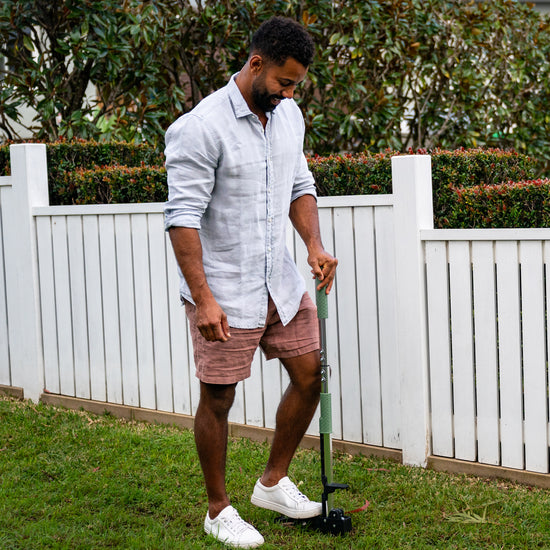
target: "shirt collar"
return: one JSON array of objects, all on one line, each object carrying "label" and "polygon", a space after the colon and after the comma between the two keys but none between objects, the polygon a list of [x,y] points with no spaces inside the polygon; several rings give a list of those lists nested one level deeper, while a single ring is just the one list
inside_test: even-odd
[{"label": "shirt collar", "polygon": [[239,73],[235,73],[231,78],[228,84],[228,92],[229,98],[233,108],[235,115],[238,118],[244,117],[253,114],[245,100],[235,81],[236,78]]},{"label": "shirt collar", "polygon": [[[250,109],[248,105],[236,83],[235,80],[239,73],[235,73],[231,78],[227,85],[229,98],[236,118],[240,118],[252,115],[256,116]],[[269,119],[272,112],[265,113]]]}]

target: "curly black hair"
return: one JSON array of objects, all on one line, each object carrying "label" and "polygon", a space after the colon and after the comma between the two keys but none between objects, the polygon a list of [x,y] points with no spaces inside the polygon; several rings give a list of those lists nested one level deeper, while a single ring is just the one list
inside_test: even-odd
[{"label": "curly black hair", "polygon": [[282,65],[286,62],[287,58],[291,57],[306,67],[310,65],[313,59],[314,49],[314,43],[311,37],[303,27],[296,21],[285,17],[275,16],[264,22],[258,29],[253,36],[250,49],[251,54],[258,53],[264,56],[269,60],[278,65]]}]

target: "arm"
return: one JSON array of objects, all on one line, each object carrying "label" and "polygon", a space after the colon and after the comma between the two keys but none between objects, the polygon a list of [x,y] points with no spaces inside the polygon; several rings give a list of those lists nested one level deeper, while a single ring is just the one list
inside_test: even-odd
[{"label": "arm", "polygon": [[325,251],[321,240],[318,213],[316,200],[314,196],[307,194],[299,197],[291,203],[289,215],[293,225],[306,245],[308,252],[308,262],[312,269],[313,278],[321,281],[316,288],[319,290],[324,287],[327,294],[329,293],[332,287],[336,271],[338,260]]},{"label": "arm", "polygon": [[169,234],[177,261],[188,285],[196,308],[197,327],[204,338],[209,341],[227,341],[230,336],[229,328],[226,315],[215,299],[208,285],[204,271],[202,260],[202,247],[197,229],[182,227],[170,227]]},{"label": "arm", "polygon": [[230,336],[226,315],[215,299],[208,285],[203,266],[203,251],[198,231],[200,227],[202,217],[210,201],[215,181],[215,170],[218,154],[216,145],[198,117],[188,115],[179,119],[168,130],[166,136],[166,162],[169,190],[169,199],[165,206],[165,226],[168,231],[177,261],[189,288],[196,307],[196,315],[197,327],[204,338],[209,341],[226,341]]}]

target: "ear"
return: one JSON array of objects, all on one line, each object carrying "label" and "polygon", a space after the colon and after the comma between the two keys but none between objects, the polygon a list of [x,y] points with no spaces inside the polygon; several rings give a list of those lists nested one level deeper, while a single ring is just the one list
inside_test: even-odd
[{"label": "ear", "polygon": [[263,58],[258,54],[253,54],[249,59],[249,65],[252,72],[252,73],[256,75],[260,73],[263,69],[265,64]]}]

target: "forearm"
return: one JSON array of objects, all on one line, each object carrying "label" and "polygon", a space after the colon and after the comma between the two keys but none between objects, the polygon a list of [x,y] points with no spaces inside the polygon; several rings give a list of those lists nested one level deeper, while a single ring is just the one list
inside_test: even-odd
[{"label": "forearm", "polygon": [[331,290],[338,261],[331,255],[325,251],[321,239],[319,220],[316,200],[314,196],[305,194],[292,202],[290,207],[289,216],[295,228],[306,245],[308,252],[308,262],[312,269],[313,278],[317,279],[321,281],[317,286],[318,289],[325,287],[327,294]]},{"label": "forearm", "polygon": [[196,316],[197,328],[205,339],[209,341],[226,341],[230,336],[230,332],[227,317],[215,299],[208,285],[202,261],[202,246],[197,229],[181,227],[171,227],[169,233],[176,258],[190,290],[192,298],[196,306]]},{"label": "forearm", "polygon": [[202,261],[202,246],[199,235],[198,230],[192,228],[182,227],[173,227],[169,229],[169,234],[174,252],[179,266],[190,290],[192,299],[198,305],[213,296],[208,285]]},{"label": "forearm", "polygon": [[294,227],[304,242],[307,248],[310,253],[316,250],[323,249],[320,231],[317,204],[315,197],[311,195],[306,194],[293,201],[290,206],[289,217]]}]

